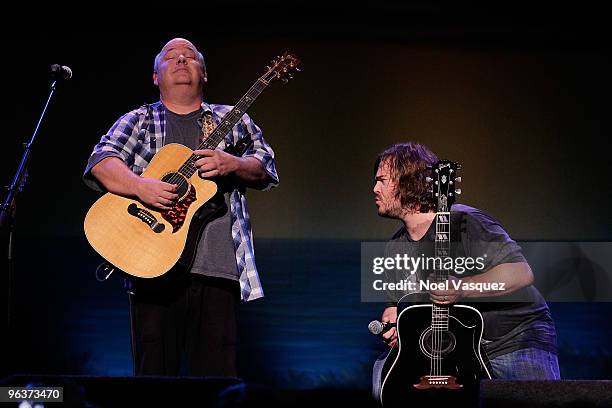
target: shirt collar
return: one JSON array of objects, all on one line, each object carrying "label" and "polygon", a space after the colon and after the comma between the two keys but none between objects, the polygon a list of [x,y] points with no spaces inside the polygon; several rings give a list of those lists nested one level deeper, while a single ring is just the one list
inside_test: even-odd
[{"label": "shirt collar", "polygon": [[[212,115],[213,111],[211,105],[207,103],[204,101],[202,101],[201,106],[202,110],[203,108],[204,113],[211,113]],[[159,109],[166,110],[167,109],[164,104],[160,101],[159,100],[157,108],[158,107]]]},{"label": "shirt collar", "polygon": [[213,114],[212,109],[210,105],[204,101],[203,102],[202,100],[201,107],[204,111],[204,113],[209,113]]}]

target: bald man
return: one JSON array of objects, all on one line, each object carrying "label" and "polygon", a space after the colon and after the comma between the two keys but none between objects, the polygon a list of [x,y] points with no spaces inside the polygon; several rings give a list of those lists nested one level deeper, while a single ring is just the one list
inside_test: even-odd
[{"label": "bald man", "polygon": [[[131,111],[119,118],[93,149],[83,176],[85,183],[94,189],[136,198],[145,204],[161,211],[171,209],[178,200],[175,184],[140,176],[155,154],[164,144],[179,143],[191,148],[199,158],[195,163],[200,176],[217,182],[218,190],[215,200],[222,208],[206,225],[197,244],[195,259],[188,272],[173,278],[157,278],[146,280],[126,280],[130,306],[131,336],[135,375],[153,375],[236,376],[236,324],[238,304],[262,297],[263,293],[255,264],[251,229],[245,194],[246,187],[267,190],[278,184],[273,151],[264,139],[260,128],[245,114],[214,150],[198,149],[206,129],[209,133],[233,107],[208,103],[203,99],[207,76],[204,57],[191,41],[177,37],[164,45],[154,60],[153,82],[160,90],[160,100]],[[232,154],[224,151],[237,145],[245,146],[244,151]]]}]

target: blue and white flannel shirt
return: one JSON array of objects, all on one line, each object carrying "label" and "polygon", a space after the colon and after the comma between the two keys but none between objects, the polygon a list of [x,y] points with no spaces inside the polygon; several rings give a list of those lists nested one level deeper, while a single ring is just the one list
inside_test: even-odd
[{"label": "blue and white flannel shirt", "polygon": [[[150,105],[144,105],[122,116],[115,123],[95,147],[88,161],[83,178],[87,185],[98,191],[105,191],[104,187],[91,175],[91,168],[107,157],[117,157],[123,160],[134,173],[140,175],[165,142],[165,106],[160,102]],[[255,264],[252,232],[244,188],[236,188],[230,194],[232,233],[241,292],[241,299],[246,302],[263,296],[263,292]],[[253,142],[242,157],[254,157],[258,159],[269,176],[268,183],[264,190],[275,187],[279,181],[275,165],[273,150],[264,139],[260,129],[246,113],[217,148],[224,149],[228,143],[235,144],[248,135]],[[233,107],[226,105],[207,104],[203,101],[202,106],[205,112],[211,112],[217,125]]]}]

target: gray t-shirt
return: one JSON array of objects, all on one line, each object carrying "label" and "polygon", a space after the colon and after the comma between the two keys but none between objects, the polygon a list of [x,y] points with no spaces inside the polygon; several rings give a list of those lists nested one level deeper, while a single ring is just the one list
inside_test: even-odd
[{"label": "gray t-shirt", "polygon": [[[227,180],[215,179],[226,204],[226,208],[219,217],[207,223],[199,241],[191,272],[208,276],[219,277],[235,280],[239,279],[235,256],[235,251],[231,232],[230,195],[231,187],[227,185]],[[166,109],[166,134],[165,143],[179,143],[196,150],[199,144],[199,139],[201,132],[201,123],[202,109],[185,115],[178,115]]]},{"label": "gray t-shirt", "polygon": [[[468,303],[479,310],[482,314],[484,322],[483,342],[486,353],[490,359],[522,348],[535,347],[556,353],[556,332],[548,307],[542,296],[536,288],[530,285],[511,294]],[[453,205],[451,210],[451,240],[457,242],[452,246],[455,257],[468,256],[476,257],[488,253],[484,269],[477,273],[483,273],[497,265],[504,263],[526,262],[520,246],[512,240],[501,226],[493,217],[478,209],[464,205]],[[433,252],[435,237],[435,222],[433,222],[424,237],[418,241],[413,241],[403,227],[395,234],[390,243],[399,246],[402,242],[410,244],[406,248],[414,252],[413,257],[423,252]],[[395,301],[390,294],[390,305]],[[460,299],[459,303],[466,304],[466,302]]]}]

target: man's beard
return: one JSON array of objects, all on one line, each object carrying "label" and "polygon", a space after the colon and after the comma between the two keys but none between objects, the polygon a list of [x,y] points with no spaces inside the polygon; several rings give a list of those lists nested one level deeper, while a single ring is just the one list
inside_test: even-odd
[{"label": "man's beard", "polygon": [[401,216],[404,214],[405,210],[400,206],[396,204],[396,205],[391,206],[386,208],[384,212],[378,211],[379,216],[386,218],[395,219],[401,219]]}]

